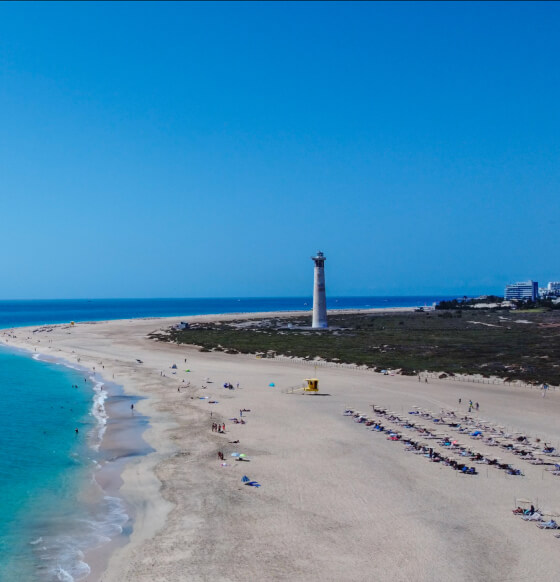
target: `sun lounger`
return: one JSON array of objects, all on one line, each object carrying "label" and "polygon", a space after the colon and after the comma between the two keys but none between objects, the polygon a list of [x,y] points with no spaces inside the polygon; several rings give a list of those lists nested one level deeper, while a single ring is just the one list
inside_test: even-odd
[{"label": "sun lounger", "polygon": [[541,522],[542,520],[542,516],[540,513],[536,512],[534,514],[530,515],[521,515],[521,518],[525,521],[532,521]]}]

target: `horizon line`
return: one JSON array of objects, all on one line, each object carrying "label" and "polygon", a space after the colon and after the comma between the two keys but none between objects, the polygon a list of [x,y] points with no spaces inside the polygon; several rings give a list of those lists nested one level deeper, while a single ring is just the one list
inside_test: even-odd
[{"label": "horizon line", "polygon": [[[69,297],[21,298],[0,298],[0,302],[17,301],[98,301],[117,300],[130,301],[161,300],[254,300],[263,299],[267,300],[274,299],[312,299],[313,295],[307,295],[250,296],[231,296],[197,297],[174,296],[162,297],[77,297],[73,298]],[[366,295],[333,295],[327,296],[327,299],[339,299],[382,298],[435,297],[433,296],[450,297],[473,297],[476,295],[496,295],[492,293],[465,294],[461,292],[453,293],[434,293],[391,295],[382,294]]]}]

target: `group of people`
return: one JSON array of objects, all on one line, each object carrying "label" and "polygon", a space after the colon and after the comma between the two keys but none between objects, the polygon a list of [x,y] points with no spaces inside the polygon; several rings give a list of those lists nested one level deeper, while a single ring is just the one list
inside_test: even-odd
[{"label": "group of people", "polygon": [[[398,432],[392,429],[384,427],[380,421],[367,420],[363,423],[377,432],[384,432],[388,434],[387,439],[393,441],[402,441],[405,445],[405,450],[416,452],[423,455],[432,462],[440,463],[464,474],[474,475],[478,473],[474,467],[470,467],[451,458],[443,455],[439,453],[432,448],[428,447],[409,437],[404,437]],[[387,420],[394,422],[403,421],[397,416],[391,414],[387,416]],[[357,412],[354,416],[358,422],[364,417]],[[384,410],[378,408],[377,412],[382,415],[387,415]],[[407,424],[404,428],[416,428],[411,424]]]},{"label": "group of people", "polygon": [[[372,405],[373,411],[388,421],[399,425],[408,430],[413,430],[426,439],[434,439],[440,446],[444,447],[458,455],[475,463],[491,465],[505,471],[508,475],[523,476],[522,471],[513,467],[507,463],[502,463],[498,459],[485,456],[479,452],[474,451],[465,446],[459,444],[456,440],[452,441],[449,437],[442,437],[435,433],[406,419],[402,419],[394,413],[387,413],[385,409]],[[477,474],[476,468],[468,466],[464,463],[451,457],[435,451],[431,448],[411,438],[405,438],[397,430],[385,427],[381,420],[373,420],[362,414],[347,409],[344,414],[354,417],[355,422],[363,423],[372,430],[379,432],[386,432],[388,440],[401,441],[405,444],[407,450],[423,455],[433,462],[439,462],[465,474]],[[445,413],[443,412],[438,416],[425,412],[415,411],[408,412],[412,415],[420,415],[435,422],[444,424],[446,415],[452,416],[450,426],[457,428],[461,426],[456,420],[455,412]],[[479,431],[470,432],[472,428],[468,430],[472,439],[481,438],[483,433]]]},{"label": "group of people", "polygon": [[[551,519],[547,521],[544,520],[543,513],[539,509],[535,509],[534,505],[532,503],[529,509],[524,509],[519,506],[513,510],[513,514],[521,517],[525,521],[531,521],[536,522],[537,527],[541,529],[551,529],[555,530],[560,529],[560,527],[554,519]],[[556,538],[560,538],[560,534],[556,534]]]},{"label": "group of people", "polygon": [[219,424],[221,423],[213,423],[212,426],[212,430],[213,432],[224,433],[226,432],[225,427],[225,423]]},{"label": "group of people", "polygon": [[[478,411],[479,411],[479,402],[473,403],[472,398],[469,402],[468,409],[469,413],[472,412],[473,408],[477,409],[475,410]],[[459,405],[463,404],[462,403],[462,399],[461,396],[458,400]]]},{"label": "group of people", "polygon": [[[491,428],[488,426],[483,426],[477,421],[467,416],[463,417],[460,423],[453,410],[446,413],[442,410],[441,414],[437,417],[427,412],[423,412],[421,416],[438,423],[444,423],[453,429],[460,433],[467,434],[474,440],[480,440],[485,444],[489,446],[499,446],[532,462],[535,458],[530,450],[522,449],[516,449],[512,443],[501,443],[493,437],[484,437],[483,431],[477,428],[483,428],[485,431]],[[452,442],[448,440],[443,445],[461,449],[462,456],[471,456],[475,462],[483,464],[493,465],[510,475],[523,476],[522,471],[513,467],[507,463],[501,463],[497,459],[490,457],[486,457],[467,448],[456,445],[456,441]],[[526,436],[522,435],[515,439],[520,443],[529,444],[529,440]],[[421,414],[417,411],[413,411],[408,414]],[[502,430],[499,434],[505,437],[505,433]],[[420,432],[426,431],[426,429],[420,429]],[[473,431],[474,426],[478,430]]]}]

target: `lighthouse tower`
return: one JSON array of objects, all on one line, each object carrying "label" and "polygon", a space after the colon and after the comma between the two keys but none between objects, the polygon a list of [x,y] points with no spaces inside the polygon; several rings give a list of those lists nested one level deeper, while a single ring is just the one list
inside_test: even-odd
[{"label": "lighthouse tower", "polygon": [[315,262],[314,275],[313,309],[312,324],[312,328],[328,328],[327,319],[326,299],[325,284],[324,263],[326,258],[320,250],[316,256],[311,258]]}]

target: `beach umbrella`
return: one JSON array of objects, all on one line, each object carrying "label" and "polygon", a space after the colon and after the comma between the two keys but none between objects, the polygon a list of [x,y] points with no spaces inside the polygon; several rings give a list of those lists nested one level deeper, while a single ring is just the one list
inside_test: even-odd
[{"label": "beach umbrella", "polygon": [[275,383],[272,382],[270,383],[269,384],[270,387],[275,387]]},{"label": "beach umbrella", "polygon": [[241,480],[242,480],[243,483],[247,483],[251,480],[246,476],[247,475],[243,476]]}]

